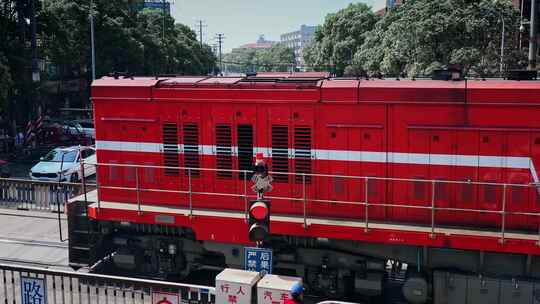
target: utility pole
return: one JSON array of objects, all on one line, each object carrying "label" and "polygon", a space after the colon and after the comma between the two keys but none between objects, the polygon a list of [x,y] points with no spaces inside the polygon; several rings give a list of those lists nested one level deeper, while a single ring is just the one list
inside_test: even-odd
[{"label": "utility pole", "polygon": [[91,47],[92,75],[92,81],[96,79],[95,66],[95,48],[94,31],[93,4],[93,0],[91,0],[90,3],[90,8],[89,12],[90,16],[89,15],[90,21],[91,43]]},{"label": "utility pole", "polygon": [[537,0],[531,0],[531,13],[530,26],[529,49],[529,67],[528,65],[529,70],[536,70],[537,52]]},{"label": "utility pole", "polygon": [[36,21],[35,14],[36,16],[35,7],[35,0],[30,0],[31,20],[30,19],[31,25],[31,40],[32,58],[31,63],[32,77],[32,81],[36,83],[40,81],[40,76],[37,57],[38,57],[36,30]]},{"label": "utility pole", "polygon": [[221,75],[223,73],[223,69],[222,54],[222,49],[223,41],[225,38],[224,34],[220,33],[216,35],[216,39],[218,43],[219,51],[219,55],[220,71]]},{"label": "utility pole", "polygon": [[206,25],[204,24],[204,20],[198,20],[197,23],[198,30],[200,43],[200,44],[202,48],[203,42],[203,29]]},{"label": "utility pole", "polygon": [[162,9],[163,13],[163,19],[162,34],[163,44],[165,41],[165,26],[166,10],[166,0],[163,0],[163,5]]},{"label": "utility pole", "polygon": [[502,23],[501,40],[500,51],[500,76],[503,77],[504,65],[504,58],[505,38],[505,24],[504,17],[501,13],[500,15],[500,19]]},{"label": "utility pole", "polygon": [[32,52],[31,65],[32,80],[36,85],[33,90],[34,96],[33,105],[37,105],[37,115],[41,116],[42,107],[41,106],[41,100],[39,88],[40,78],[40,69],[38,65],[37,35],[36,17],[35,2],[36,0],[30,0],[30,9],[31,13],[30,17],[31,35],[31,48]]}]

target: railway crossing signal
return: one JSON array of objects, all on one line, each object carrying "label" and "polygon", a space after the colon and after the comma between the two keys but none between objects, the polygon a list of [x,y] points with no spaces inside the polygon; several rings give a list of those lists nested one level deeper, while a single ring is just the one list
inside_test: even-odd
[{"label": "railway crossing signal", "polygon": [[265,240],[268,236],[270,231],[270,200],[258,199],[250,202],[249,207],[249,218],[248,222],[249,228],[249,240],[256,242],[261,242]]}]

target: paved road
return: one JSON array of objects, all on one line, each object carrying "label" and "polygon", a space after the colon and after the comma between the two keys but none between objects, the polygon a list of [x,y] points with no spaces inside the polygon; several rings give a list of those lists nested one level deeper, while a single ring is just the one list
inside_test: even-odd
[{"label": "paved road", "polygon": [[[0,209],[0,262],[9,263],[23,263],[38,266],[63,269],[69,269],[68,264],[68,241],[61,242],[59,235],[59,227],[57,214],[44,212],[38,212]],[[67,219],[62,214],[61,218],[63,239],[67,238]]]}]

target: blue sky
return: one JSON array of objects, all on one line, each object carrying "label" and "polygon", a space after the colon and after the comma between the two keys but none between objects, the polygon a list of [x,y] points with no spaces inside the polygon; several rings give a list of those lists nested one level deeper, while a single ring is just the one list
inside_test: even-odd
[{"label": "blue sky", "polygon": [[173,0],[172,13],[177,21],[194,28],[198,20],[203,19],[206,25],[204,29],[204,39],[208,44],[213,44],[215,34],[220,33],[225,34],[224,51],[229,51],[233,48],[243,44],[256,41],[261,33],[269,40],[279,40],[280,34],[298,29],[301,24],[313,25],[322,24],[327,13],[335,12],[353,2],[363,2],[371,6],[376,10],[383,8],[386,0],[364,0],[360,1],[348,0]]}]

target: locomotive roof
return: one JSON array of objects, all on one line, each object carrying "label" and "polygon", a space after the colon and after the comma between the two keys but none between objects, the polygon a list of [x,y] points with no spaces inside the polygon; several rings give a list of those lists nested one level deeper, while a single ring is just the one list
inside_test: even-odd
[{"label": "locomotive roof", "polygon": [[189,76],[175,77],[104,77],[92,83],[92,98],[121,98],[158,100],[163,99],[173,99],[199,101],[213,101],[288,102],[326,102],[330,103],[385,102],[455,102],[536,103],[540,104],[540,81],[522,81],[497,79],[487,80],[470,80],[451,81],[424,79],[368,79],[328,78],[326,73],[265,73],[254,76],[232,77]]}]

